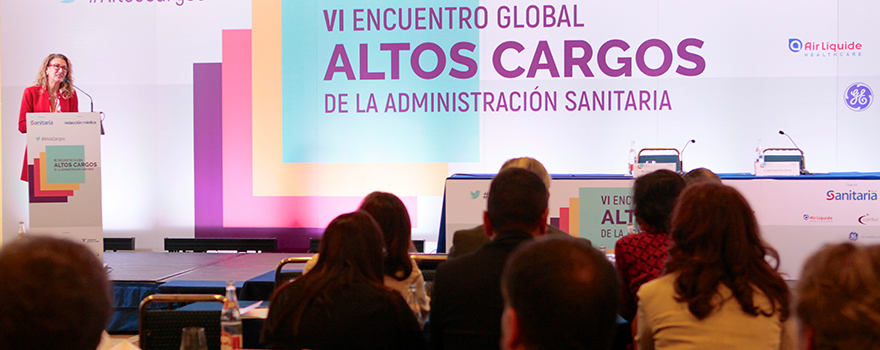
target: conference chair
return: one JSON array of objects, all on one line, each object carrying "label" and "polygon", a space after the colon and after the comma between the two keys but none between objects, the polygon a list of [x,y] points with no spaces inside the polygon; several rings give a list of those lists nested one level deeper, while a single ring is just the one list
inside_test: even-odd
[{"label": "conference chair", "polygon": [[295,263],[305,263],[309,261],[312,257],[290,257],[282,260],[277,266],[275,272],[275,276],[274,289],[276,289],[283,283],[296,278],[302,275],[302,271],[282,271],[283,267],[288,264]]},{"label": "conference chair", "polygon": [[185,311],[170,309],[151,308],[150,306],[157,303],[178,303],[211,302],[225,303],[227,299],[222,295],[200,294],[154,294],[143,299],[139,308],[139,324],[140,348],[144,350],[179,350],[182,332],[184,327],[204,327],[209,350],[220,350],[220,311]]},{"label": "conference chair", "polygon": [[426,292],[428,296],[432,296],[434,278],[436,269],[439,264],[447,260],[447,254],[411,254],[410,257],[416,261],[417,265],[421,271],[425,282]]}]

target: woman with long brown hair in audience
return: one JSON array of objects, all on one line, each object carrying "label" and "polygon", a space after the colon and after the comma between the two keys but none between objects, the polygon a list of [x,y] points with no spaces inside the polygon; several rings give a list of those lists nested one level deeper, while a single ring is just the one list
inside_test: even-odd
[{"label": "woman with long brown hair in audience", "polygon": [[320,257],[310,273],[280,286],[272,295],[269,313],[263,328],[261,342],[269,348],[296,349],[422,349],[426,347],[418,323],[403,298],[396,292],[383,285],[383,238],[379,227],[370,215],[363,211],[340,215],[326,229],[319,247]]},{"label": "woman with long brown hair in audience", "polygon": [[[426,295],[424,278],[415,261],[410,258],[410,252],[414,250],[411,240],[411,221],[406,207],[398,197],[391,193],[375,191],[364,197],[359,209],[368,213],[375,219],[382,231],[384,239],[385,257],[383,270],[385,286],[397,291],[408,300],[414,297],[417,303],[409,303],[413,312],[420,312],[422,316],[426,317],[430,310],[430,298]],[[313,258],[305,265],[304,274],[312,269],[318,258]],[[415,287],[413,292],[410,287]]]},{"label": "woman with long brown hair in audience", "polygon": [[[667,274],[643,285],[639,291],[636,342],[640,349],[794,349],[796,342],[794,322],[790,317],[788,287],[778,272],[778,253],[762,241],[754,213],[743,196],[731,187],[707,181],[687,187],[678,199],[673,214],[669,260],[666,265]],[[774,265],[768,262],[768,256]]]},{"label": "woman with long brown hair in audience", "polygon": [[384,264],[384,285],[399,292],[407,299],[414,297],[417,303],[409,305],[414,312],[418,311],[425,317],[430,310],[430,298],[426,295],[424,278],[415,261],[410,257],[410,253],[415,251],[411,238],[411,221],[406,207],[398,197],[390,193],[377,191],[371,193],[365,197],[359,209],[368,212],[376,221],[382,229],[386,252]]}]

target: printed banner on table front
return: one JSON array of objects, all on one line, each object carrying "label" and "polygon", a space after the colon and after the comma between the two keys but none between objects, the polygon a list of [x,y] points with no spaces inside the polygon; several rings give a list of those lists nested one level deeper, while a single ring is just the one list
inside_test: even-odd
[{"label": "printed banner on table front", "polygon": [[30,234],[43,234],[61,237],[85,244],[101,259],[103,251],[100,150],[100,115],[96,113],[29,113],[27,117],[28,131],[28,144],[27,161],[29,184]]}]

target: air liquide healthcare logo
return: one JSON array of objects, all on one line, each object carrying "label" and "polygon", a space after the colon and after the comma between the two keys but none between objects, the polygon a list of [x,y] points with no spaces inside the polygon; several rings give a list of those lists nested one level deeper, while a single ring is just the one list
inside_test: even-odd
[{"label": "air liquide healthcare logo", "polygon": [[860,192],[851,190],[843,192],[837,192],[834,190],[830,190],[826,192],[826,200],[831,201],[877,201],[878,196],[878,192],[875,190],[869,190],[865,192]]},{"label": "air liquide healthcare logo", "polygon": [[833,217],[831,216],[817,216],[806,214],[803,215],[804,220],[808,222],[827,223],[833,222]]},{"label": "air liquide healthcare logo", "polygon": [[832,42],[822,41],[810,41],[804,42],[796,38],[790,38],[788,44],[788,49],[794,53],[802,53],[804,57],[861,57],[863,45],[855,41]]},{"label": "air liquide healthcare logo", "polygon": [[851,84],[845,91],[844,96],[844,101],[848,108],[857,112],[863,111],[869,108],[873,101],[873,91],[868,85],[860,82]]}]

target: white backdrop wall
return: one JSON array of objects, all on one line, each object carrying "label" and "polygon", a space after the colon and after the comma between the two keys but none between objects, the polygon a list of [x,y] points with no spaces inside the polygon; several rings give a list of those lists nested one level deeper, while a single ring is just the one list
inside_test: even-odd
[{"label": "white backdrop wall", "polygon": [[[552,173],[624,173],[631,141],[638,147],[682,147],[687,139],[698,140],[685,153],[685,168],[705,166],[717,172],[751,172],[755,146],[790,147],[788,140],[776,132],[781,129],[792,135],[807,155],[808,170],[817,172],[880,170],[879,105],[856,112],[846,106],[844,91],[854,82],[880,89],[880,35],[874,22],[880,17],[880,3],[862,0],[822,1],[627,1],[623,2],[507,1],[444,1],[443,7],[485,8],[489,18],[483,30],[353,31],[355,10],[425,8],[442,6],[430,1],[327,1],[320,4],[273,0],[142,0],[0,1],[0,68],[2,83],[3,238],[15,236],[17,221],[27,221],[27,186],[18,180],[25,137],[16,131],[21,91],[33,82],[39,63],[50,52],[63,52],[71,58],[77,84],[96,98],[95,108],[107,114],[103,147],[104,222],[106,236],[137,236],[138,247],[160,250],[163,237],[192,237],[194,229],[193,138],[193,63],[222,61],[222,29],[249,29],[257,25],[255,9],[276,6],[283,22],[278,45],[286,47],[277,74],[292,80],[285,70],[300,65],[298,52],[287,42],[292,35],[315,30],[315,75],[293,80],[300,89],[340,93],[349,91],[386,92],[370,82],[348,81],[338,72],[328,82],[323,79],[334,45],[343,43],[358,73],[358,43],[368,43],[372,71],[388,71],[387,53],[378,49],[380,42],[407,42],[413,48],[427,41],[473,42],[477,49],[463,54],[477,62],[478,74],[460,81],[445,78],[450,68],[464,69],[450,61],[442,78],[435,80],[417,78],[404,58],[400,79],[380,82],[400,92],[416,93],[440,91],[519,92],[557,92],[557,109],[524,112],[479,109],[476,145],[444,160],[438,143],[410,147],[381,159],[354,159],[352,163],[444,163],[448,173],[493,173],[508,157],[531,156],[541,160]],[[508,69],[520,66],[528,70],[537,46],[544,40],[563,75],[564,40],[583,40],[593,49],[588,65],[594,77],[587,77],[576,67],[572,77],[553,77],[542,55],[535,76],[502,77],[493,61],[493,53],[502,42],[520,42],[523,51],[505,50],[499,63]],[[643,91],[668,93],[669,109],[567,110],[566,93],[624,91]],[[530,5],[551,6],[557,14],[565,6],[573,26],[502,28],[499,9],[516,7],[523,24]],[[397,194],[418,197],[416,238],[435,242],[439,223],[442,182],[422,192]],[[671,68],[658,77],[648,76],[636,66],[637,47],[651,39],[659,39],[671,47]],[[614,39],[628,43],[629,50],[611,49],[603,59],[612,70],[622,67],[617,58],[632,58],[631,76],[611,77],[598,66],[600,46]],[[859,43],[860,49],[831,50],[791,49],[790,39],[806,43]],[[328,32],[323,10],[345,10],[347,31]],[[332,140],[318,140],[315,148],[330,149],[333,141],[364,138],[354,130],[341,132]],[[648,69],[656,69],[664,61],[660,48],[652,47],[643,55]],[[677,67],[695,68],[694,55],[705,61],[705,69],[694,77],[677,74]],[[676,51],[680,41],[697,38],[703,46],[688,46],[689,59]],[[345,124],[358,116],[323,113],[315,115]],[[349,155],[321,153],[315,163],[333,163]],[[415,123],[409,131],[428,137],[439,131]],[[311,102],[318,111],[325,107],[323,94]],[[380,181],[366,183],[376,190],[393,186]],[[339,150],[369,148],[369,144],[342,145]],[[288,21],[292,13],[308,20],[303,24]],[[80,110],[88,109],[88,98],[80,94]],[[436,59],[422,58],[422,65],[429,68]],[[473,142],[450,137],[446,144]],[[394,114],[378,113],[369,117],[394,118]],[[286,101],[299,92],[284,91]],[[285,102],[284,119],[293,113]],[[307,132],[317,135],[326,130],[318,128]],[[415,113],[428,121],[432,114]],[[412,149],[422,149],[413,161]]]}]

